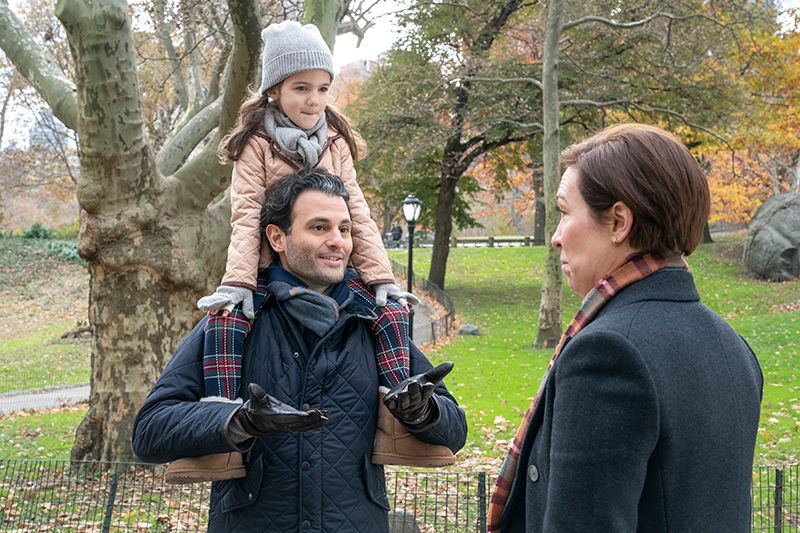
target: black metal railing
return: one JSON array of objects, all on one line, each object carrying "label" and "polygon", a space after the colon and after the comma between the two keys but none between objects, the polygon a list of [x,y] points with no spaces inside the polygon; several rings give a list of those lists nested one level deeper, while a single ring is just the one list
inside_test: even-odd
[{"label": "black metal railing", "polygon": [[752,532],[784,533],[800,531],[800,464],[783,465],[756,467],[753,472],[752,489]]},{"label": "black metal railing", "polygon": [[[430,325],[431,330],[429,334],[434,345],[438,340],[450,335],[451,331],[455,324],[455,308],[453,302],[446,293],[435,284],[426,278],[414,272],[412,281],[413,285],[421,289],[437,302],[446,311],[443,315],[431,320]],[[407,279],[408,273],[407,267],[390,258],[391,267],[395,275],[402,278]]]},{"label": "black metal railing", "polygon": [[[88,532],[127,531],[206,531],[211,484],[169,485],[163,481],[164,466],[135,463],[77,462],[48,460],[0,459],[0,531],[75,531]],[[392,510],[390,520],[393,532],[486,532],[487,512],[493,476],[484,472],[449,472],[387,468],[387,492]],[[800,464],[754,467],[752,490],[752,532],[784,533],[800,531]]]},{"label": "black metal railing", "polygon": [[[163,480],[163,466],[134,463],[77,462],[44,460],[0,460],[0,530],[27,531],[205,531],[210,493],[210,483],[186,485],[168,485]],[[445,532],[481,532],[486,530],[487,473],[463,473],[419,471],[402,471],[386,468],[387,492],[392,510],[390,517],[393,532],[406,531]]]}]

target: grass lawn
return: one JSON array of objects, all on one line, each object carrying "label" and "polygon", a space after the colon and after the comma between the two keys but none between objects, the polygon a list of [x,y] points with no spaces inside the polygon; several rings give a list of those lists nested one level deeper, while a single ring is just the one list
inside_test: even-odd
[{"label": "grass lawn", "polygon": [[60,340],[60,335],[75,325],[66,322],[40,326],[30,331],[20,331],[18,338],[2,340],[0,352],[0,393],[53,386],[89,382],[90,376],[89,341]]},{"label": "grass lawn", "polygon": [[[545,250],[541,247],[451,249],[448,265],[447,290],[463,323],[479,325],[482,335],[457,337],[428,355],[435,362],[454,360],[457,367],[446,381],[468,414],[471,435],[460,466],[495,471],[548,363],[553,351],[531,349],[537,323],[541,270]],[[766,376],[756,464],[795,462],[800,458],[800,385],[800,281],[770,284],[743,277],[739,263],[743,233],[720,236],[715,244],[702,246],[689,260],[704,302],[727,320],[746,337],[757,354]],[[2,248],[14,239],[0,239],[0,272],[0,285],[7,298],[24,306],[32,300],[51,314],[33,308],[31,321],[37,326],[28,328],[15,327],[0,316],[0,382],[22,380],[25,373],[16,366],[36,368],[29,373],[52,376],[48,385],[88,379],[89,351],[86,345],[52,342],[85,309],[85,268],[23,250],[29,257],[24,277],[15,269]],[[85,406],[59,410],[51,414],[29,413],[0,417],[0,457],[68,458],[75,428],[85,412]],[[70,313],[52,305],[53,278],[63,287],[73,287]],[[566,326],[581,300],[565,287],[563,321]],[[416,271],[427,274],[431,249],[415,250]],[[390,256],[404,264],[405,251],[391,251]],[[13,287],[28,287],[23,295]],[[84,302],[81,311],[73,302]],[[35,244],[12,245],[36,248]],[[49,368],[60,369],[48,375]]]},{"label": "grass lawn", "polygon": [[[457,365],[447,384],[467,412],[470,428],[471,463],[496,464],[505,454],[522,415],[527,408],[552,354],[552,350],[535,350],[530,347],[535,338],[544,247],[525,248],[458,248],[450,250],[446,287],[463,323],[479,325],[482,335],[458,337],[429,355],[434,362],[453,360]],[[800,383],[797,376],[800,362],[800,281],[773,283],[755,281],[744,276],[739,263],[743,233],[719,236],[716,243],[702,246],[688,260],[704,302],[731,323],[748,341],[758,356],[765,375],[764,399],[755,463],[760,464],[797,461],[800,456]],[[564,286],[563,325],[567,324],[580,304],[580,298]],[[414,253],[416,271],[427,274],[431,249],[421,249]],[[404,262],[406,252],[398,251],[391,254],[396,261]]]},{"label": "grass lawn", "polygon": [[0,393],[5,392],[90,381],[89,344],[87,340],[61,340],[60,336],[87,318],[88,291],[88,275],[85,267],[78,262],[65,260],[56,254],[70,244],[64,241],[13,238],[0,238],[0,298],[4,302],[0,309]]},{"label": "grass lawn", "polygon": [[68,459],[77,426],[86,414],[86,404],[64,407],[54,410],[28,411],[16,413],[1,419],[0,430],[0,458],[7,459]]}]

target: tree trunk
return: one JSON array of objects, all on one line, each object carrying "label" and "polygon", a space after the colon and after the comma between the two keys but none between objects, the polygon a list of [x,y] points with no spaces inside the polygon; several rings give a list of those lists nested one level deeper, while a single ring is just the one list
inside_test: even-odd
[{"label": "tree trunk", "polygon": [[216,137],[174,175],[163,178],[157,173],[144,132],[132,29],[125,0],[59,0],[55,12],[67,32],[75,66],[76,88],[53,68],[45,47],[37,46],[5,4],[0,0],[0,47],[67,126],[79,132],[81,171],[76,188],[81,214],[79,253],[88,262],[90,277],[89,319],[92,328],[90,409],[78,428],[71,456],[75,459],[124,460],[133,458],[130,445],[133,418],[174,349],[202,314],[195,309],[194,302],[221,278],[230,231],[230,200],[222,194],[229,182],[230,168],[216,164],[216,142],[233,124],[239,106],[260,63],[258,55],[260,26],[254,0],[228,0],[234,41],[225,76],[225,90]]},{"label": "tree trunk", "polygon": [[546,210],[545,206],[544,189],[543,172],[538,169],[533,169],[534,199],[534,220],[533,245],[544,245],[546,241],[545,236]]},{"label": "tree trunk", "polygon": [[704,231],[702,243],[712,243],[714,242],[711,235],[709,224],[707,221],[704,226]]},{"label": "tree trunk", "polygon": [[322,36],[333,52],[333,50],[339,24],[346,13],[351,0],[306,0],[304,5],[303,22],[315,24],[319,29]]},{"label": "tree trunk", "polygon": [[444,291],[445,288],[445,278],[447,262],[449,251],[450,239],[452,232],[452,215],[458,179],[443,174],[441,181],[437,201],[435,217],[435,234],[428,279]]},{"label": "tree trunk", "polygon": [[558,224],[559,214],[555,197],[560,175],[559,103],[558,88],[558,62],[560,29],[563,15],[563,0],[550,0],[548,5],[547,24],[543,56],[543,117],[544,135],[543,144],[544,190],[546,217],[545,230],[545,242],[548,247],[542,284],[538,329],[534,346],[538,348],[555,347],[561,335],[561,311],[562,277],[559,252],[550,245],[552,236]]}]

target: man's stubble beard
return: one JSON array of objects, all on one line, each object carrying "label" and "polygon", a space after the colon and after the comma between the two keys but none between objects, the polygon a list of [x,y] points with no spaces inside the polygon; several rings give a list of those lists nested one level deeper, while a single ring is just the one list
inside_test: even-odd
[{"label": "man's stubble beard", "polygon": [[286,259],[288,270],[310,286],[328,286],[338,283],[342,281],[349,257],[345,258],[341,272],[336,274],[325,272],[319,268],[316,261],[317,251],[308,251],[305,247],[299,246],[295,246],[292,242],[291,238],[287,235],[286,244]]}]

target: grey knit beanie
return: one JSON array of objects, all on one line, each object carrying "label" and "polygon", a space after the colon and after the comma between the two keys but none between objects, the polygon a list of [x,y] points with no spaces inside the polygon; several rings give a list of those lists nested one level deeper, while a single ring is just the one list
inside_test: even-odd
[{"label": "grey knit beanie", "polygon": [[277,24],[273,24],[264,29],[261,34],[264,45],[262,60],[262,80],[259,90],[260,94],[292,75],[301,72],[318,69],[324,70],[330,73],[332,81],[334,76],[332,56],[329,48],[323,39],[317,27],[311,24],[301,25],[295,21],[284,21]]}]

